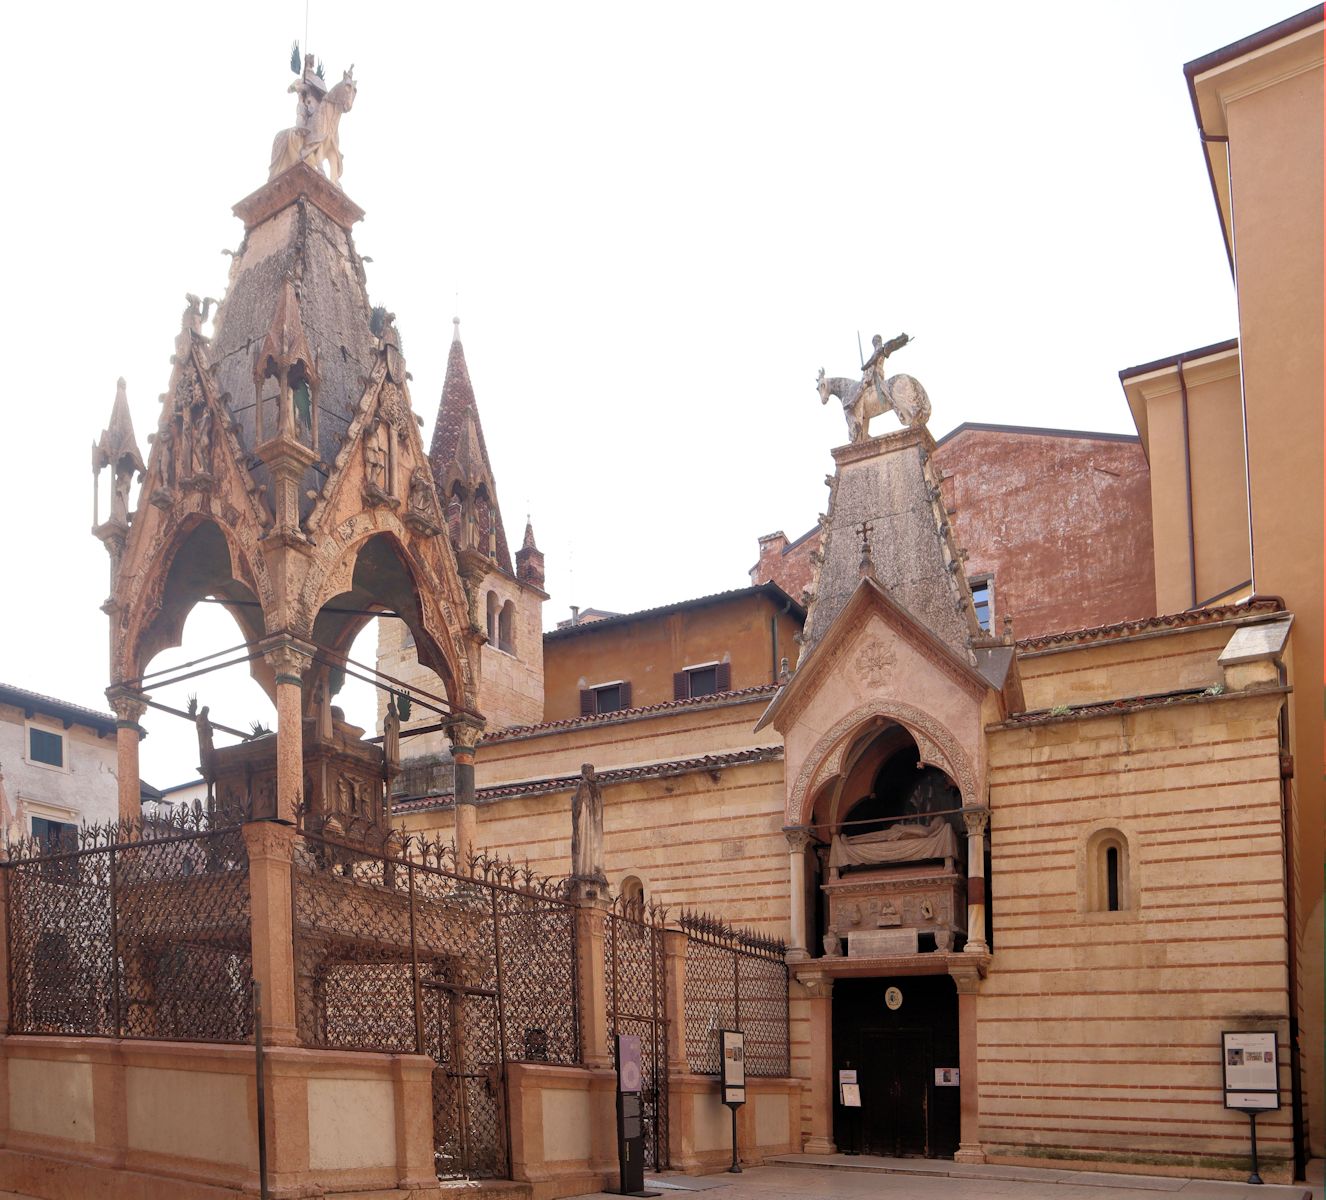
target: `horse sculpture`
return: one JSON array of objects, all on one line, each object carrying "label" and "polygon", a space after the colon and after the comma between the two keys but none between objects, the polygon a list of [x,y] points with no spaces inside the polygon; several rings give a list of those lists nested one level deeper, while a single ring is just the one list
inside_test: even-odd
[{"label": "horse sculpture", "polygon": [[869,423],[872,418],[890,410],[895,412],[906,428],[927,423],[931,411],[929,399],[923,386],[913,376],[901,374],[885,379],[873,369],[860,381],[841,377],[827,377],[822,367],[817,377],[817,388],[823,404],[832,396],[840,400],[847,423],[850,443],[867,441]]},{"label": "horse sculpture", "polygon": [[307,84],[296,83],[291,89],[302,88],[300,104],[308,119],[306,123],[281,131],[274,140],[269,176],[272,180],[301,160],[316,168],[325,162],[332,183],[338,185],[344,167],[338,139],[340,117],[352,108],[357,89],[352,74],[353,66],[344,73],[342,81],[321,96]]}]

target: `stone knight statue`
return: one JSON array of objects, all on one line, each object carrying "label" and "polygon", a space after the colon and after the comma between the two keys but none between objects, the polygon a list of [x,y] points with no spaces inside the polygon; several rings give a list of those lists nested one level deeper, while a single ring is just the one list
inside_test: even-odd
[{"label": "stone knight statue", "polygon": [[302,161],[315,168],[325,163],[332,183],[338,186],[343,167],[343,158],[339,146],[339,123],[341,116],[352,108],[357,89],[352,66],[344,73],[342,81],[328,90],[314,63],[314,55],[305,54],[299,78],[288,88],[297,96],[295,124],[277,135],[273,145],[268,180],[274,179],[296,164]]}]

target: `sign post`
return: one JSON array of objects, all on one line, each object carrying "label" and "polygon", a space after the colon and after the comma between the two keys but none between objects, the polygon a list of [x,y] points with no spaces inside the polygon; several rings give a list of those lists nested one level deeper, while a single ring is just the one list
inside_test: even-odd
[{"label": "sign post", "polygon": [[1259,1112],[1279,1110],[1280,1104],[1276,1035],[1274,1031],[1222,1032],[1222,1064],[1224,1075],[1224,1106],[1228,1109],[1246,1112],[1250,1121],[1251,1163],[1250,1184],[1263,1184],[1259,1171],[1256,1138],[1256,1117]]},{"label": "sign post", "polygon": [[721,1066],[721,1084],[722,1102],[730,1108],[732,1116],[732,1164],[727,1170],[731,1173],[741,1173],[742,1169],[739,1164],[737,1130],[737,1110],[746,1100],[744,1064],[744,1032],[729,1030],[720,1030]]},{"label": "sign post", "polygon": [[853,1156],[859,1154],[861,1141],[861,1099],[857,1068],[845,1068],[838,1071],[839,1091],[839,1102],[842,1108],[846,1110],[843,1121],[845,1132],[850,1132],[852,1146],[843,1150],[844,1155]]},{"label": "sign post", "polygon": [[644,1140],[641,1093],[643,1085],[642,1052],[640,1038],[635,1035],[616,1035],[615,1052],[617,1076],[617,1093],[616,1097],[620,1186],[616,1194],[631,1196],[656,1196],[660,1193],[644,1191]]}]

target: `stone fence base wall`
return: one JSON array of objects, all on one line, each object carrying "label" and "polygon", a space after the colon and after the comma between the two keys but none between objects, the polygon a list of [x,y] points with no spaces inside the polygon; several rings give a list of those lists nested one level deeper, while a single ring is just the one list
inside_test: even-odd
[{"label": "stone fence base wall", "polygon": [[[69,1200],[94,1194],[107,1200],[139,1200],[168,1194],[176,1200],[212,1200],[258,1190],[257,1111],[253,1047],[35,1036],[0,1038],[0,1187],[49,1200]],[[273,1047],[266,1054],[269,1180],[273,1197],[436,1186],[433,1160],[431,1058]]]}]

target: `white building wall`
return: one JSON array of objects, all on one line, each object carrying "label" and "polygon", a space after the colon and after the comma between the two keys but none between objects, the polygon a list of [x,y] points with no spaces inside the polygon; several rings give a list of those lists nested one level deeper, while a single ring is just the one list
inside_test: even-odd
[{"label": "white building wall", "polygon": [[[109,822],[118,817],[118,793],[116,771],[116,742],[113,734],[98,735],[98,731],[76,723],[66,729],[63,720],[35,711],[29,719],[22,708],[0,704],[0,794],[4,802],[3,823],[10,839],[30,834],[32,817],[75,824]],[[64,738],[64,767],[52,766],[30,760],[28,727],[32,725]]]}]

